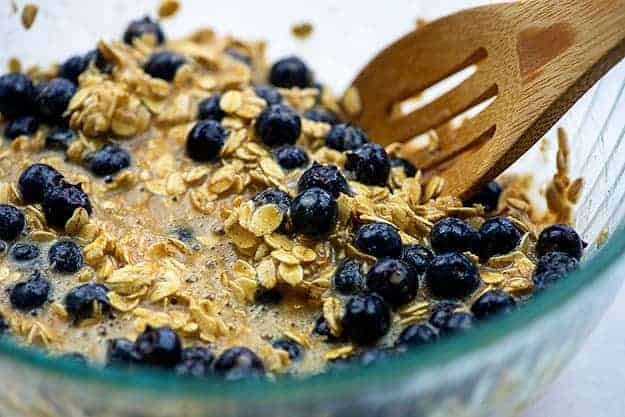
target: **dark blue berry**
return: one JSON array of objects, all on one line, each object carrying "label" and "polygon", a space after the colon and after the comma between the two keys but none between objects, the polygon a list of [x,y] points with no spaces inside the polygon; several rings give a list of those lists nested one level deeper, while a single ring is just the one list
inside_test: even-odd
[{"label": "dark blue berry", "polygon": [[487,212],[493,211],[497,208],[498,204],[499,198],[502,192],[502,187],[495,181],[490,181],[482,186],[472,197],[465,201],[465,205],[470,205],[481,204]]},{"label": "dark blue berry", "polygon": [[310,87],[313,83],[313,75],[306,64],[299,58],[294,56],[293,56],[289,56],[275,62],[270,69],[269,80],[271,84],[278,87],[287,88],[297,87],[302,88]]},{"label": "dark blue berry", "polygon": [[83,255],[79,246],[72,241],[62,240],[53,244],[50,248],[48,254],[49,263],[55,271],[63,273],[74,273],[80,270],[84,263]]},{"label": "dark blue berry", "polygon": [[38,108],[40,114],[45,118],[52,121],[61,121],[71,99],[76,92],[76,87],[74,83],[64,78],[56,78],[49,81],[44,82],[37,89],[36,101]]},{"label": "dark blue berry", "polygon": [[393,158],[395,159],[391,159],[390,163],[392,168],[398,167],[402,168],[406,177],[414,177],[416,174],[417,170],[415,166],[409,161],[405,159],[401,158]]},{"label": "dark blue berry", "polygon": [[85,366],[88,365],[88,361],[86,357],[82,354],[78,352],[70,352],[59,355],[59,358],[72,363]]},{"label": "dark blue berry", "polygon": [[377,144],[368,143],[353,151],[346,154],[345,170],[351,173],[358,182],[369,185],[385,186],[390,172],[390,160],[386,152],[383,147]]},{"label": "dark blue berry", "polygon": [[279,104],[281,103],[283,98],[279,91],[275,88],[271,86],[266,85],[264,86],[258,86],[254,87],[254,91],[256,95],[265,100],[268,106]]},{"label": "dark blue berry", "polygon": [[460,299],[468,296],[480,286],[480,279],[478,271],[474,264],[464,254],[454,252],[444,254],[435,256],[426,270],[425,279],[426,284],[432,296],[441,299]]},{"label": "dark blue berry", "polygon": [[283,220],[281,224],[282,229],[286,228],[290,214],[292,200],[286,192],[277,189],[271,188],[262,191],[254,196],[253,200],[257,207],[268,204],[272,204],[278,207],[278,208],[283,214]]},{"label": "dark blue berry", "polygon": [[92,207],[88,195],[82,189],[80,185],[76,185],[70,184],[62,180],[60,183],[45,192],[42,205],[46,219],[49,225],[63,228],[66,223],[72,216],[75,210],[79,208],[84,208],[88,214],[92,214]]},{"label": "dark blue berry", "polygon": [[159,78],[168,81],[172,81],[174,78],[177,71],[186,61],[183,56],[173,52],[167,51],[162,51],[151,54],[144,66],[144,71],[151,76],[155,78]]},{"label": "dark blue berry", "polygon": [[4,204],[0,204],[0,239],[7,241],[11,241],[17,238],[23,230],[25,226],[25,218],[22,212],[17,208],[11,205]]},{"label": "dark blue berry", "polygon": [[65,128],[57,128],[49,133],[46,137],[45,142],[46,148],[56,150],[60,150],[64,151],[68,149],[69,145],[76,139],[76,134],[73,130]]},{"label": "dark blue berry", "polygon": [[196,123],[187,136],[186,149],[187,155],[192,159],[199,162],[205,162],[213,160],[217,157],[224,144],[228,132],[222,126],[219,122],[212,120],[201,120]]},{"label": "dark blue berry", "polygon": [[382,298],[374,294],[367,294],[354,296],[346,303],[344,315],[342,319],[342,328],[343,335],[359,345],[368,345],[373,343],[382,337],[389,331],[391,322],[390,310]]},{"label": "dark blue berry", "polygon": [[318,107],[314,107],[314,108],[307,110],[303,115],[304,118],[317,122],[321,122],[326,123],[332,125],[339,123],[339,119],[334,113],[329,110],[322,108]]},{"label": "dark blue berry", "polygon": [[495,289],[484,293],[475,301],[471,307],[471,311],[476,319],[482,319],[499,314],[504,314],[513,311],[516,305],[515,299],[507,293],[501,290]]},{"label": "dark blue berry", "polygon": [[418,277],[412,268],[400,260],[389,258],[384,258],[377,261],[368,272],[366,282],[369,290],[378,294],[388,303],[393,306],[399,306],[407,303],[413,300],[416,296],[419,286]]},{"label": "dark blue berry", "polygon": [[327,341],[335,341],[335,337],[333,336],[329,325],[327,321],[323,315],[316,319],[313,329],[312,333],[318,336],[325,337]]},{"label": "dark blue berry", "polygon": [[265,369],[262,360],[252,351],[245,347],[232,347],[222,352],[220,356],[215,361],[213,367],[215,373],[220,376],[231,381],[249,378],[255,378],[264,375]]},{"label": "dark blue berry", "polygon": [[32,81],[27,75],[20,73],[11,73],[0,76],[0,112],[7,118],[13,118],[34,113],[33,102],[35,91]]},{"label": "dark blue berry", "polygon": [[583,250],[583,243],[580,237],[574,229],[567,225],[563,224],[555,224],[546,228],[540,233],[536,248],[537,255],[541,257],[546,254],[552,252],[564,252],[579,260],[581,258]]},{"label": "dark blue berry", "polygon": [[107,344],[106,359],[107,366],[128,367],[126,366],[137,364],[141,362],[141,358],[139,353],[136,348],[135,344],[129,340],[124,338],[110,339]]},{"label": "dark blue berry", "polygon": [[298,191],[301,192],[313,188],[320,188],[331,194],[334,198],[338,198],[339,193],[350,194],[349,186],[347,182],[336,166],[332,165],[321,165],[315,162],[312,166],[303,173],[298,181]]},{"label": "dark blue berry", "polygon": [[39,121],[36,117],[30,116],[22,116],[8,122],[4,130],[4,136],[8,139],[12,140],[20,136],[30,136],[37,132],[39,125]]},{"label": "dark blue berry", "polygon": [[252,65],[252,60],[249,55],[239,50],[231,48],[225,49],[225,53],[232,58],[236,60],[249,66]]},{"label": "dark blue berry", "polygon": [[198,119],[203,120],[208,120],[221,121],[226,114],[221,108],[220,105],[221,95],[217,94],[207,98],[199,102],[198,107]]},{"label": "dark blue berry", "polygon": [[62,174],[52,167],[46,164],[36,163],[24,170],[20,176],[18,182],[18,187],[21,195],[25,202],[30,203],[42,203],[45,193],[58,185],[63,178]]},{"label": "dark blue berry", "polygon": [[173,329],[166,327],[154,328],[148,325],[145,330],[138,336],[135,342],[136,349],[141,359],[141,363],[152,366],[167,368],[173,368],[179,363],[182,357],[182,347],[180,339],[177,334]]},{"label": "dark blue berry", "polygon": [[343,295],[351,295],[359,293],[363,290],[365,281],[362,270],[362,264],[356,260],[350,259],[344,259],[338,267],[334,275],[333,280],[334,287],[336,291]]},{"label": "dark blue berry", "polygon": [[261,112],[256,121],[255,129],[256,133],[266,145],[271,147],[276,146],[290,144],[295,144],[301,133],[301,118],[295,111],[286,105],[276,104],[267,107]]},{"label": "dark blue berry", "polygon": [[360,148],[368,142],[368,138],[363,130],[349,123],[342,123],[333,125],[325,140],[325,145],[330,148],[342,151],[354,150]]},{"label": "dark blue berry", "polygon": [[299,359],[302,353],[302,349],[300,345],[294,341],[287,338],[282,338],[284,339],[279,339],[273,342],[272,345],[273,348],[283,350],[287,352],[290,360],[294,360]]},{"label": "dark blue berry", "polygon": [[18,262],[24,262],[33,260],[39,257],[40,251],[38,247],[33,244],[21,243],[17,243],[12,247],[11,252],[11,258]]},{"label": "dark blue berry", "polygon": [[550,252],[540,257],[533,274],[533,281],[535,290],[542,290],[550,286],[561,279],[569,273],[577,269],[579,264],[578,260],[566,253],[560,252]]},{"label": "dark blue berry", "polygon": [[438,340],[438,334],[432,327],[426,324],[413,324],[404,329],[399,336],[396,342],[396,346],[419,346],[435,342]]},{"label": "dark blue berry", "polygon": [[354,239],[354,244],[358,249],[367,254],[377,257],[390,257],[399,258],[402,253],[402,245],[401,238],[397,230],[392,226],[386,223],[379,222],[377,223],[371,223],[361,226],[356,233]]},{"label": "dark blue berry", "polygon": [[421,275],[424,274],[430,262],[434,256],[431,251],[423,246],[419,245],[411,245],[407,246],[404,246],[402,251],[401,260],[405,263],[413,268],[417,275]]},{"label": "dark blue berry", "polygon": [[175,366],[175,371],[178,375],[200,377],[206,377],[212,374],[212,370],[211,366],[214,361],[215,357],[214,353],[209,348],[198,346],[196,347],[183,348],[181,361]]},{"label": "dark blue berry", "polygon": [[471,252],[475,254],[479,254],[480,244],[480,234],[471,225],[460,219],[452,217],[446,217],[435,223],[431,230],[430,239],[432,249],[438,254],[450,252]]},{"label": "dark blue berry", "polygon": [[29,311],[40,307],[48,301],[51,291],[52,291],[50,282],[38,271],[34,271],[27,280],[16,284],[11,290],[9,298],[12,306],[16,309],[23,311]]},{"label": "dark blue berry", "polygon": [[442,301],[434,305],[431,309],[431,314],[429,318],[429,323],[433,326],[437,328],[443,327],[444,325],[454,313],[454,310],[460,307],[460,305],[456,303],[446,301]]},{"label": "dark blue berry", "polygon": [[154,35],[157,44],[159,45],[163,43],[165,39],[163,32],[158,22],[153,21],[148,15],[143,18],[131,21],[123,35],[123,39],[125,43],[132,45],[134,39],[142,37],[145,34],[150,34]]},{"label": "dark blue berry", "polygon": [[89,64],[89,56],[85,55],[76,55],[69,58],[60,65],[59,70],[59,77],[67,79],[75,84],[78,84],[78,79],[81,74],[86,70]]},{"label": "dark blue berry", "polygon": [[87,283],[74,288],[66,295],[64,302],[66,310],[70,318],[76,323],[80,322],[81,320],[93,317],[94,313],[94,303],[98,303],[102,311],[107,311],[110,307],[108,296],[108,288],[101,284],[91,283]]},{"label": "dark blue berry", "polygon": [[116,145],[107,144],[98,150],[90,153],[86,155],[85,160],[88,169],[94,174],[98,176],[104,176],[116,174],[123,169],[129,167],[131,163],[131,155],[125,150]]},{"label": "dark blue berry", "polygon": [[305,150],[299,147],[290,145],[284,145],[274,150],[273,152],[278,162],[281,167],[286,170],[290,170],[301,167],[305,166],[309,163],[309,159],[307,154]]},{"label": "dark blue berry", "polygon": [[517,247],[521,239],[521,233],[511,221],[504,217],[495,217],[485,221],[479,230],[481,250],[480,254],[483,259],[487,259],[492,256],[496,255],[507,254]]},{"label": "dark blue berry", "polygon": [[473,328],[475,323],[475,319],[473,315],[469,313],[463,312],[457,312],[451,314],[439,327],[439,334],[442,336],[447,336],[456,333],[463,332],[469,330]]},{"label": "dark blue berry", "polygon": [[311,237],[316,237],[324,235],[333,230],[336,224],[338,215],[338,204],[331,194],[320,188],[311,188],[299,194],[293,201],[291,208],[291,217],[293,229],[296,233]]}]

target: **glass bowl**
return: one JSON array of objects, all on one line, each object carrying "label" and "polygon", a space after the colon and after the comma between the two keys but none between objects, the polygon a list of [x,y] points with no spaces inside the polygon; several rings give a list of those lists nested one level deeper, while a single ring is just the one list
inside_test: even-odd
[{"label": "glass bowl", "polygon": [[[0,397],[1,416],[98,417],[262,416],[321,417],[356,415],[405,417],[418,416],[516,416],[548,386],[585,340],[614,297],[624,275],[617,272],[625,244],[625,231],[618,227],[625,215],[625,121],[625,64],[618,65],[559,122],[570,133],[572,153],[571,175],[584,177],[587,183],[577,211],[576,227],[590,245],[584,267],[548,291],[538,295],[517,312],[488,322],[473,331],[365,368],[350,368],[308,378],[281,377],[274,381],[249,381],[233,384],[215,380],[195,381],[153,371],[130,374],[112,369],[92,369],[46,355],[39,350],[23,348],[6,339],[0,340],[0,372],[3,382]],[[178,15],[163,24],[169,36],[182,35],[207,24],[222,32],[268,40],[270,58],[293,52],[303,56],[316,70],[322,81],[340,91],[374,52],[414,26],[417,17],[429,18],[487,1],[448,1],[442,2],[395,0],[392,5],[352,0],[339,2],[327,1],[253,2],[238,0],[217,3],[185,0]],[[46,64],[92,47],[99,37],[118,37],[129,20],[157,9],[157,0],[124,1],[38,0],[39,16],[29,32],[24,31],[8,0],[0,4],[0,66],[16,55],[24,64]],[[530,152],[511,169],[535,173],[539,182],[553,175],[555,164],[545,159],[544,153]],[[299,42],[288,34],[291,24],[308,20],[316,27],[313,37]],[[19,8],[26,2],[16,1]],[[550,154],[556,153],[552,143]]]}]

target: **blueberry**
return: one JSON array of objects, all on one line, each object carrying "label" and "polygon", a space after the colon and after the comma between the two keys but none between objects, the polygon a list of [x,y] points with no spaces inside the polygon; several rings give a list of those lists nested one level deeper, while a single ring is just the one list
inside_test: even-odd
[{"label": "blueberry", "polygon": [[215,357],[214,353],[209,348],[199,346],[195,347],[183,348],[181,361],[176,365],[175,370],[176,374],[185,376],[206,377],[212,374],[211,366],[214,361]]},{"label": "blueberry", "polygon": [[11,255],[12,259],[18,262],[24,262],[33,260],[39,257],[40,251],[38,247],[33,244],[21,243],[17,243],[12,247],[11,251]]},{"label": "blueberry", "polygon": [[129,167],[131,163],[131,155],[125,150],[116,145],[107,144],[98,150],[90,153],[86,155],[85,160],[87,167],[94,175],[101,176],[113,175],[125,168]]},{"label": "blueberry", "polygon": [[76,92],[76,87],[74,83],[64,78],[56,78],[49,81],[43,82],[37,90],[36,101],[40,114],[45,118],[52,121],[61,121],[71,99]]},{"label": "blueberry", "polygon": [[461,299],[469,295],[479,287],[480,283],[480,279],[478,271],[474,264],[463,254],[454,252],[444,254],[435,256],[426,270],[425,279],[426,284],[430,292],[434,297],[439,298]]},{"label": "blueberry", "polygon": [[404,329],[399,336],[396,342],[396,346],[418,346],[427,344],[438,341],[438,334],[432,327],[426,324],[413,324]]},{"label": "blueberry", "polygon": [[59,67],[59,77],[64,78],[74,83],[74,84],[78,84],[78,79],[81,74],[86,70],[89,64],[88,56],[82,55],[74,55],[62,63]]},{"label": "blueberry", "polygon": [[45,193],[58,185],[61,181],[63,177],[56,169],[46,164],[36,163],[24,170],[20,176],[18,182],[18,187],[21,195],[25,202],[30,203],[42,203]]},{"label": "blueberry", "polygon": [[485,221],[479,230],[481,250],[480,254],[483,259],[487,259],[492,256],[506,254],[515,249],[518,245],[521,239],[521,233],[511,221],[504,217],[495,217]]},{"label": "blueberry", "polygon": [[313,329],[312,333],[318,336],[325,337],[327,342],[335,341],[335,337],[333,336],[329,325],[327,321],[323,315],[316,319]]},{"label": "blueberry", "polygon": [[0,76],[0,112],[7,118],[13,118],[33,113],[33,99],[35,94],[35,90],[32,81],[27,75],[20,73],[11,73]]},{"label": "blueberry", "polygon": [[272,347],[276,349],[283,350],[287,352],[290,360],[294,360],[299,359],[302,353],[302,349],[300,345],[294,341],[286,338],[276,340],[272,343]]},{"label": "blueberry", "polygon": [[333,284],[336,291],[343,295],[351,295],[359,293],[363,290],[365,281],[362,270],[362,264],[356,260],[346,259],[341,262],[336,271],[333,278]]},{"label": "blueberry", "polygon": [[447,319],[447,320],[443,322],[439,328],[439,333],[441,336],[445,336],[460,332],[463,332],[471,329],[474,327],[475,321],[474,317],[472,314],[464,312],[457,312],[451,314]]},{"label": "blueberry", "polygon": [[201,120],[212,120],[220,122],[224,118],[226,114],[220,107],[221,94],[217,94],[202,100],[198,103],[198,114],[197,118]]},{"label": "blueberry", "polygon": [[275,62],[270,69],[269,80],[271,84],[278,87],[287,88],[297,87],[302,88],[310,87],[313,83],[313,75],[306,64],[299,58],[294,56],[290,56],[281,59]]},{"label": "blueberry", "polygon": [[392,257],[399,258],[402,253],[402,245],[401,238],[397,230],[392,226],[386,223],[379,222],[377,223],[371,223],[361,226],[356,233],[354,239],[354,244],[358,249],[367,254],[377,257]]},{"label": "blueberry", "polygon": [[298,181],[298,191],[301,192],[313,188],[320,188],[331,194],[334,198],[338,198],[339,193],[350,194],[349,186],[347,182],[336,166],[332,165],[321,165],[315,162],[314,164],[303,173]]},{"label": "blueberry", "polygon": [[23,230],[25,226],[25,218],[22,212],[17,208],[11,205],[4,204],[0,204],[0,239],[7,241],[11,241],[17,238]]},{"label": "blueberry", "polygon": [[61,273],[73,273],[77,272],[82,268],[84,261],[80,247],[72,241],[64,240],[56,242],[50,247],[48,255],[49,263],[54,270]]},{"label": "blueberry", "polygon": [[271,147],[288,144],[295,144],[301,133],[301,118],[296,112],[286,105],[276,104],[267,107],[261,112],[256,121],[255,129],[256,133],[266,145]]},{"label": "blueberry", "polygon": [[481,204],[488,213],[497,209],[499,198],[502,192],[502,187],[495,181],[490,181],[482,186],[472,197],[465,201],[465,205]]},{"label": "blueberry", "polygon": [[22,116],[9,121],[7,124],[4,131],[4,136],[8,139],[12,140],[20,136],[30,136],[37,132],[39,125],[39,121],[36,117],[30,116]]},{"label": "blueberry", "polygon": [[29,311],[42,306],[49,298],[51,291],[52,291],[50,283],[45,276],[38,271],[34,271],[27,280],[16,284],[10,291],[10,301],[12,306],[16,309],[23,311]]},{"label": "blueberry", "polygon": [[279,91],[271,86],[266,85],[264,86],[260,86],[254,87],[254,91],[256,95],[265,100],[268,106],[279,104],[281,103],[283,98]]},{"label": "blueberry", "polygon": [[291,208],[291,217],[293,229],[296,233],[311,237],[316,237],[324,235],[333,230],[336,224],[338,216],[338,204],[330,194],[324,190],[319,188],[311,188],[299,194],[293,201]]},{"label": "blueberry", "polygon": [[168,368],[173,368],[179,363],[182,357],[182,347],[180,339],[173,329],[166,327],[154,328],[148,325],[145,330],[138,336],[135,342],[136,349],[143,364],[159,367]]},{"label": "blueberry", "polygon": [[372,344],[383,336],[389,331],[391,322],[390,310],[381,297],[374,294],[355,295],[346,303],[345,312],[342,321],[343,334],[357,344],[362,345]]},{"label": "blueberry", "polygon": [[431,251],[423,246],[419,245],[410,245],[408,246],[404,246],[402,251],[401,260],[405,263],[413,268],[417,275],[421,275],[424,274],[427,268],[433,257],[433,255]]},{"label": "blueberry", "polygon": [[135,344],[129,340],[124,338],[110,339],[107,344],[106,359],[107,366],[116,366],[121,367],[140,363],[141,359],[140,355],[136,348]]},{"label": "blueberry", "polygon": [[162,51],[151,54],[144,66],[144,71],[151,76],[155,78],[159,78],[168,81],[172,81],[179,67],[186,63],[186,61],[184,57],[176,53],[168,51]]},{"label": "blueberry", "polygon": [[479,254],[480,244],[480,235],[473,227],[464,221],[453,217],[446,217],[435,223],[431,230],[430,239],[432,249],[438,254],[450,252],[471,252],[475,254]]},{"label": "blueberry", "polygon": [[220,356],[214,361],[213,369],[216,374],[229,380],[236,380],[259,377],[263,375],[265,370],[262,360],[252,351],[245,347],[232,347],[222,352]]},{"label": "blueberry", "polygon": [[272,204],[278,207],[278,208],[283,214],[283,219],[281,226],[282,232],[286,228],[290,214],[292,201],[289,195],[285,192],[274,188],[270,188],[262,191],[254,196],[253,201],[257,207],[268,204]]},{"label": "blueberry", "polygon": [[187,155],[192,159],[199,162],[206,162],[216,159],[224,144],[228,132],[222,127],[220,123],[213,120],[203,120],[196,123],[187,136],[186,149]]},{"label": "blueberry", "polygon": [[76,185],[70,184],[62,180],[59,184],[49,189],[44,195],[42,206],[48,224],[54,226],[62,228],[71,217],[76,209],[80,208],[84,208],[88,214],[92,214],[92,207],[88,195],[82,189],[80,185]]},{"label": "blueberry", "polygon": [[404,173],[406,177],[413,177],[416,175],[417,171],[416,167],[409,161],[405,159],[401,158],[394,158],[390,160],[391,168],[399,167],[403,169]]},{"label": "blueberry", "polygon": [[333,126],[327,135],[325,140],[325,144],[327,147],[341,151],[345,151],[358,149],[368,142],[368,138],[363,130],[349,123],[340,123]]},{"label": "blueberry", "polygon": [[386,152],[383,147],[377,144],[368,143],[354,151],[346,154],[345,170],[351,173],[358,182],[369,185],[373,185],[384,186],[387,182],[390,171],[390,160]]},{"label": "blueberry", "polygon": [[476,319],[482,319],[499,314],[503,314],[511,312],[516,307],[516,301],[511,295],[501,290],[495,289],[484,293],[475,301],[471,307],[471,311]]},{"label": "blueberry", "polygon": [[378,294],[388,303],[393,306],[399,306],[407,303],[413,300],[416,296],[419,286],[418,278],[414,270],[409,266],[400,260],[389,258],[384,258],[377,261],[368,272],[366,281],[368,289]]},{"label": "blueberry", "polygon": [[563,224],[555,224],[546,228],[540,233],[536,248],[537,255],[540,257],[550,252],[564,252],[579,260],[581,258],[583,250],[583,243],[580,237],[574,229],[567,225]]},{"label": "blueberry", "polygon": [[454,313],[454,310],[460,307],[460,305],[456,303],[446,301],[442,301],[434,305],[431,309],[431,314],[429,318],[429,323],[436,328],[442,328],[445,324]]},{"label": "blueberry", "polygon": [[307,154],[305,150],[299,147],[290,145],[284,145],[274,150],[273,152],[279,164],[282,168],[286,170],[290,170],[301,167],[305,166],[309,163],[309,159]]},{"label": "blueberry", "polygon": [[86,357],[82,354],[78,352],[67,352],[69,353],[65,353],[58,356],[59,358],[72,363],[85,366],[88,365],[88,361]]},{"label": "blueberry", "polygon": [[567,253],[559,252],[550,252],[540,257],[533,274],[533,281],[535,290],[542,290],[550,286],[561,279],[569,273],[577,269],[579,262]]},{"label": "blueberry", "polygon": [[336,114],[335,114],[329,110],[322,108],[318,107],[314,107],[314,108],[307,110],[303,115],[306,119],[311,120],[317,122],[321,122],[326,123],[332,125],[339,123],[339,120]]},{"label": "blueberry", "polygon": [[76,139],[76,134],[73,130],[66,128],[58,128],[50,132],[46,137],[45,144],[47,149],[60,150],[64,151],[68,149],[69,145]]},{"label": "blueberry", "polygon": [[152,34],[155,38],[157,45],[159,45],[163,43],[165,39],[163,32],[159,24],[151,19],[148,15],[143,18],[131,21],[123,35],[123,39],[125,43],[132,45],[134,39],[142,37],[145,34]]},{"label": "blueberry", "polygon": [[98,303],[102,311],[108,311],[110,308],[110,303],[108,297],[108,288],[101,284],[91,283],[87,283],[74,288],[69,291],[64,301],[66,310],[70,318],[77,323],[84,319],[93,317],[94,313],[94,303]]}]

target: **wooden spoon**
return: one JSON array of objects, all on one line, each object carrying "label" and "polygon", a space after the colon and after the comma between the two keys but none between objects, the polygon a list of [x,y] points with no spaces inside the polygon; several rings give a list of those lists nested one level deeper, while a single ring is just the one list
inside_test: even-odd
[{"label": "wooden spoon", "polygon": [[[439,139],[436,149],[405,156],[426,173],[436,173],[445,179],[444,193],[465,197],[486,181],[493,179],[523,154],[549,130],[566,111],[612,67],[625,56],[625,0],[530,0],[486,6],[467,10],[437,20],[405,36],[381,52],[361,71],[344,97],[344,108],[351,114],[354,123],[364,128],[375,141],[385,145],[397,141],[407,141],[428,131]],[[423,107],[407,114],[397,115],[397,104],[420,93],[456,72],[474,65],[478,70],[458,86]],[[458,127],[450,126],[450,120],[468,109],[493,97],[494,101],[478,115],[466,120]]]}]

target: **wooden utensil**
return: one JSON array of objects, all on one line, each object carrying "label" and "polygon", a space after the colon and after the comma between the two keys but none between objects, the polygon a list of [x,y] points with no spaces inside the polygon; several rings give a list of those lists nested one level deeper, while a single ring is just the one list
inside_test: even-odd
[{"label": "wooden utensil", "polygon": [[[438,140],[437,149],[406,156],[426,173],[436,172],[445,178],[445,193],[465,197],[483,183],[494,178],[524,153],[550,129],[565,112],[613,66],[625,56],[625,0],[529,0],[486,6],[467,10],[439,19],[405,36],[382,51],[360,72],[345,97],[354,122],[364,128],[375,141],[383,144],[408,140],[433,129]],[[415,96],[456,72],[475,65],[476,72],[456,87],[423,107],[406,114],[397,114],[398,103]],[[465,121],[457,128],[451,127],[449,121],[467,109],[494,97],[494,101],[478,115]]]}]

